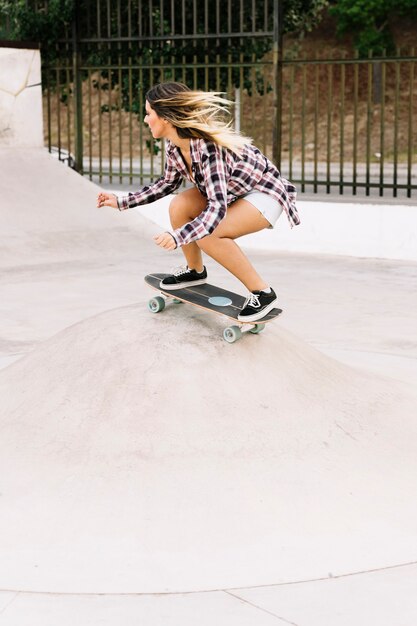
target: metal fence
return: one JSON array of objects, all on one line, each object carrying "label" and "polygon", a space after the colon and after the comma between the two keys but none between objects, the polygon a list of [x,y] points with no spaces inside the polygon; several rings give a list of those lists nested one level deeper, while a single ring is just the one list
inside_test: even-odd
[{"label": "metal fence", "polygon": [[245,134],[253,137],[255,144],[279,165],[283,174],[294,182],[301,192],[371,195],[411,198],[417,189],[416,168],[417,85],[415,71],[417,59],[414,49],[379,58],[287,59],[282,50],[280,2],[276,0],[118,0],[79,0],[77,18],[43,67],[45,140],[50,150],[54,149],[91,179],[106,185],[139,185],[160,176],[163,170],[163,147],[153,140],[143,122],[145,93],[149,86],[160,80],[180,80],[195,88],[221,90],[234,102],[233,123]]},{"label": "metal fence", "polygon": [[401,54],[388,58],[321,60],[297,60],[285,63],[284,80],[285,103],[283,117],[282,162],[286,164],[289,176],[299,183],[301,190],[361,194],[411,198],[417,187],[416,171],[417,91],[415,72],[417,57],[412,49],[408,56]]},{"label": "metal fence", "polygon": [[[50,149],[55,145],[64,156],[68,153],[82,154],[82,168],[84,174],[101,182],[132,182],[136,179],[141,183],[161,175],[163,168],[164,146],[153,140],[143,121],[145,113],[144,89],[137,90],[137,82],[149,84],[157,74],[157,80],[175,80],[186,82],[191,88],[212,88],[224,91],[235,104],[233,112],[233,122],[246,135],[253,136],[258,146],[273,158],[274,108],[272,95],[249,94],[231,83],[217,86],[216,72],[232,69],[228,64],[169,64],[169,66],[140,63],[132,66],[119,65],[81,66],[84,77],[81,83],[81,104],[78,108],[73,86],[73,71],[71,66],[44,69],[45,98],[44,103],[47,126],[47,144]],[[261,73],[263,81],[273,72],[271,61],[237,66],[238,71],[246,70],[250,76]],[[188,72],[196,72],[200,70],[204,72],[203,80],[187,78]],[[111,88],[114,72],[118,73],[118,84],[124,84],[125,94],[119,87]],[[81,138],[76,136],[77,126],[83,134]],[[123,99],[128,99],[128,107],[123,106]]]}]

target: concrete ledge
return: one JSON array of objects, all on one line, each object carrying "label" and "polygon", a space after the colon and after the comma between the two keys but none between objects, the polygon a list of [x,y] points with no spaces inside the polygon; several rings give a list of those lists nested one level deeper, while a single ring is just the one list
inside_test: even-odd
[{"label": "concrete ledge", "polygon": [[242,242],[246,247],[314,253],[324,253],[363,257],[410,260],[417,260],[417,206],[394,204],[375,204],[336,202],[332,203],[316,201],[298,201],[302,222],[300,226],[291,230],[286,222],[285,218],[281,218],[278,227],[272,231],[266,231],[243,238]]},{"label": "concrete ledge", "polygon": [[[300,200],[298,203],[302,224],[291,230],[285,216],[281,217],[276,228],[249,235],[240,239],[242,247],[275,252],[280,251],[335,254],[337,255],[417,261],[417,206],[409,205],[381,203],[312,201]],[[168,208],[172,195],[150,205],[136,208],[139,212],[165,229],[169,228]]]}]

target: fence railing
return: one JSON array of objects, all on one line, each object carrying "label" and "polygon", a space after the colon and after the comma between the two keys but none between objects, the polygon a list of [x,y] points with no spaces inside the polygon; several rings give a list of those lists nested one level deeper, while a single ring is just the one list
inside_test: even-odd
[{"label": "fence railing", "polygon": [[[417,151],[417,83],[415,79],[417,58],[412,50],[409,55],[374,59],[308,59],[283,61],[282,77],[281,169],[285,175],[296,183],[300,191],[404,197],[411,198],[417,189],[416,169]],[[72,64],[44,68],[46,142],[49,147],[57,146],[60,151],[74,152],[77,126],[81,129],[83,146],[83,171],[86,176],[101,183],[141,184],[161,175],[163,168],[163,147],[154,142],[143,122],[144,108],[144,93],[137,85],[152,83],[152,78],[187,81],[190,86],[204,89],[207,85],[216,86],[216,76],[233,72],[245,72],[247,82],[257,88],[236,88],[233,79],[226,82],[226,92],[235,103],[234,119],[243,133],[252,137],[260,149],[273,159],[274,107],[274,65],[269,57],[261,61],[250,63],[192,63],[160,65],[149,63],[113,64],[105,65],[81,64],[78,70],[81,75],[81,107],[77,109],[74,90],[74,69]],[[117,87],[111,87],[117,73]],[[136,110],[132,105],[136,97]],[[217,86],[224,89],[224,83]]]},{"label": "fence railing", "polygon": [[[314,193],[370,195],[411,198],[416,194],[417,126],[417,106],[416,55],[414,49],[376,58],[286,58],[282,46],[282,2],[276,0],[121,0],[77,0],[78,12],[54,50],[44,50],[43,74],[45,135],[45,144],[91,179],[103,184],[139,185],[160,176],[163,170],[163,147],[153,140],[144,124],[144,96],[148,87],[158,81],[179,80],[194,88],[224,91],[234,103],[233,123],[279,166],[283,174],[295,183],[299,190]],[[47,0],[36,0],[33,10],[47,10]]]},{"label": "fence railing", "polygon": [[285,87],[283,129],[283,163],[288,162],[288,175],[299,183],[301,190],[322,191],[329,193],[334,190],[356,194],[360,193],[410,197],[417,187],[416,170],[417,147],[416,143],[417,99],[417,85],[415,74],[417,58],[413,49],[409,55],[365,59],[313,60],[298,60],[285,63]]},{"label": "fence railing", "polygon": [[[273,71],[272,61],[264,61],[259,63],[232,64],[224,63],[212,64],[196,63],[192,65],[182,64],[158,65],[141,63],[137,65],[82,65],[79,71],[83,73],[81,122],[83,139],[83,168],[84,174],[101,182],[107,179],[111,182],[137,179],[141,182],[160,176],[163,166],[163,146],[153,140],[143,120],[145,113],[144,91],[136,86],[151,83],[154,76],[158,76],[158,81],[175,80],[186,82],[190,87],[199,89],[212,88],[224,91],[235,104],[233,112],[234,124],[240,127],[243,133],[253,136],[258,146],[272,157],[273,145],[273,102],[271,94],[261,95],[257,92],[250,95],[246,91],[235,87],[231,81],[225,85],[220,83],[217,74],[234,70],[247,73],[252,80],[265,81],[265,86]],[[44,106],[46,125],[46,142],[49,147],[56,146],[64,153],[75,151],[76,103],[73,86],[74,76],[72,65],[44,68]],[[118,86],[112,90],[111,86],[115,72],[118,74]],[[189,78],[199,71],[200,77]],[[123,94],[120,85],[125,85]],[[122,101],[127,101],[127,108]]]}]

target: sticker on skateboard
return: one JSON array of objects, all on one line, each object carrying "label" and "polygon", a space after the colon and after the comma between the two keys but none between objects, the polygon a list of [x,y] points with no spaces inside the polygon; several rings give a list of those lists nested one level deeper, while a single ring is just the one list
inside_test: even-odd
[{"label": "sticker on skateboard", "polygon": [[151,298],[148,303],[148,308],[153,313],[158,313],[163,311],[168,301],[186,303],[222,315],[227,318],[237,322],[237,324],[224,328],[223,337],[228,343],[234,343],[246,332],[257,334],[264,330],[265,324],[279,316],[283,311],[278,308],[274,308],[262,318],[254,322],[243,322],[238,320],[238,316],[245,303],[246,297],[207,283],[196,286],[186,286],[173,290],[162,289],[159,284],[168,274],[155,273],[145,276],[145,282],[161,295]]}]

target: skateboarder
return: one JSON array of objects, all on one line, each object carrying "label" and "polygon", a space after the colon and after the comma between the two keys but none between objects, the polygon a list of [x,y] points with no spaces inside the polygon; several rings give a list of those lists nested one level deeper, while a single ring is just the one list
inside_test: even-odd
[{"label": "skateboarder", "polygon": [[193,184],[192,188],[180,192],[173,199],[169,208],[172,230],[154,236],[155,244],[168,251],[181,247],[188,266],[162,280],[163,289],[173,290],[189,285],[204,284],[207,279],[207,271],[203,264],[202,252],[206,253],[229,271],[244,284],[250,293],[239,315],[238,320],[252,322],[260,319],[277,305],[277,297],[274,291],[257,272],[235,241],[238,237],[273,227],[284,209],[291,227],[300,223],[295,203],[296,194],[294,186],[282,177],[276,167],[252,144],[252,140],[232,130],[224,120],[224,114],[231,103],[216,92],[193,91],[182,83],[168,82],[156,85],[146,93],[146,115],[144,120],[155,139],[166,139],[166,161],[164,175],[154,183],[118,199],[114,194],[102,192],[98,195],[97,207],[108,206],[123,210],[152,202],[177,190],[184,178]]}]

